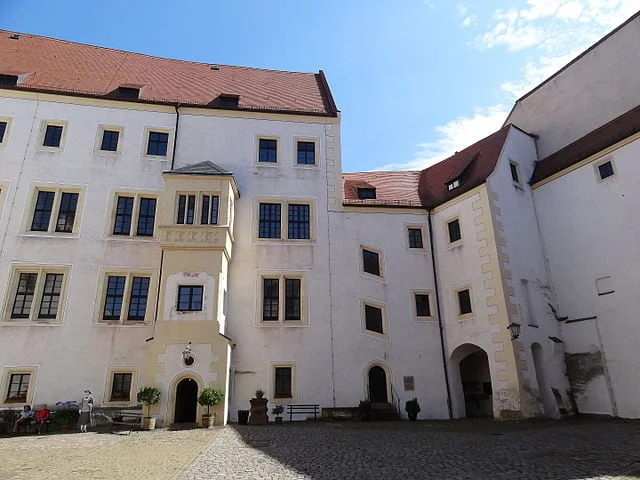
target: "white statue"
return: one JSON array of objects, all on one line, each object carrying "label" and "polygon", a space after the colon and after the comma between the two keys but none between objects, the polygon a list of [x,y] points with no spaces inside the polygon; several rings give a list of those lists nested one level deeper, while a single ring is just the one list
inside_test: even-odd
[{"label": "white statue", "polygon": [[80,415],[79,418],[80,432],[87,432],[87,427],[91,422],[91,415],[94,402],[93,396],[91,391],[88,389],[84,391],[79,410]]}]

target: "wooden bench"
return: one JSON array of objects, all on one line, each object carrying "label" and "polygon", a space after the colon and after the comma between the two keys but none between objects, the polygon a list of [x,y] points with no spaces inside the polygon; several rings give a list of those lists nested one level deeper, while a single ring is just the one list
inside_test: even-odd
[{"label": "wooden bench", "polygon": [[[117,430],[120,432],[127,432],[127,436],[132,431],[138,431],[141,427],[141,422],[143,415],[141,411],[133,410],[123,410],[114,412],[109,423],[112,431]],[[116,428],[118,427],[127,427],[125,428]]]},{"label": "wooden bench", "polygon": [[320,408],[318,404],[301,404],[293,405],[289,404],[291,405],[287,405],[287,412],[289,416],[290,422],[293,421],[293,415],[310,415],[312,414],[315,421],[320,412]]}]

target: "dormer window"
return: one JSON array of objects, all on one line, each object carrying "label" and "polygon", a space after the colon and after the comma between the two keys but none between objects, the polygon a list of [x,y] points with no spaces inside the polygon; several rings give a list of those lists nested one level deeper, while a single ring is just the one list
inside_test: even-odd
[{"label": "dormer window", "polygon": [[374,188],[358,188],[357,190],[358,198],[361,199],[376,199],[376,189]]},{"label": "dormer window", "polygon": [[459,187],[460,183],[459,178],[457,178],[447,183],[447,190],[450,191],[454,190],[455,188]]},{"label": "dormer window", "polygon": [[18,80],[18,76],[14,75],[12,75],[0,74],[0,86],[17,86]]},{"label": "dormer window", "polygon": [[235,95],[221,94],[218,98],[219,106],[226,108],[238,108],[239,100],[239,96]]},{"label": "dormer window", "polygon": [[138,99],[139,97],[140,92],[140,88],[132,87],[125,87],[122,86],[118,87],[117,92],[118,97],[122,98],[131,99]]}]

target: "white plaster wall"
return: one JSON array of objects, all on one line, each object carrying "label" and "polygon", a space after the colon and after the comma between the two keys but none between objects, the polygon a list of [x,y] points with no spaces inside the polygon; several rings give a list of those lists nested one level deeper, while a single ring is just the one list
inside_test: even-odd
[{"label": "white plaster wall", "polygon": [[[640,197],[637,187],[640,177],[637,160],[640,153],[640,140],[636,140],[611,153],[616,174],[605,181],[599,181],[593,164],[587,164],[534,190],[535,201],[561,316],[568,316],[569,320],[597,316],[597,319],[565,324],[563,330],[568,353],[588,352],[593,349],[604,351],[618,416],[635,418],[640,416],[640,404],[637,400],[637,393],[640,389],[640,375],[636,366],[640,364],[640,327],[637,321],[637,313],[640,308],[640,280],[637,274],[640,267],[640,224],[637,220],[637,207]],[[595,389],[588,385],[588,389],[577,397],[580,411],[588,413],[614,413],[608,392],[594,393]],[[598,297],[595,279],[611,275],[615,293]]]},{"label": "white plaster wall", "polygon": [[540,158],[544,158],[620,115],[637,106],[639,102],[640,74],[640,15],[532,93],[517,101],[506,122],[515,124],[530,133],[539,135],[538,145]]},{"label": "white plaster wall", "polygon": [[[515,290],[515,296],[510,299],[518,308],[518,314],[511,317],[511,321],[521,324],[520,342],[524,345],[523,359],[527,362],[527,370],[523,372],[529,383],[533,394],[542,400],[540,386],[537,381],[531,346],[535,342],[542,347],[543,367],[549,389],[545,389],[547,399],[552,398],[551,388],[559,389],[564,399],[564,405],[568,407],[567,384],[564,372],[564,356],[549,337],[561,337],[560,327],[551,310],[555,303],[552,286],[546,266],[542,239],[539,231],[533,199],[533,192],[527,181],[532,176],[536,160],[535,140],[516,128],[511,128],[496,167],[488,180],[488,185],[495,197],[496,217],[504,230],[500,233],[507,245],[501,249],[509,258],[505,266],[511,274],[506,283]],[[511,179],[510,161],[517,163],[521,183],[517,186]],[[526,294],[521,283],[522,278],[529,282],[529,301],[533,319],[528,318]],[[558,416],[558,408],[554,406],[552,416]]]},{"label": "white plaster wall", "polygon": [[[422,209],[412,213],[372,213],[363,208],[358,212],[331,213],[331,262],[333,321],[333,360],[335,368],[335,387],[336,407],[356,407],[360,400],[368,398],[368,367],[373,361],[387,366],[391,372],[394,393],[400,400],[401,413],[406,418],[405,400],[416,397],[421,405],[420,418],[448,419],[445,384],[435,298],[435,290],[426,215]],[[384,338],[363,332],[362,298],[385,305],[388,321],[388,336]],[[384,279],[380,280],[360,271],[360,245],[374,248],[382,252]],[[418,320],[414,318],[413,290],[428,290],[432,296],[431,312],[434,320]],[[407,243],[407,224],[423,227],[423,250],[409,249]],[[403,376],[414,376],[415,391],[404,391]]]}]

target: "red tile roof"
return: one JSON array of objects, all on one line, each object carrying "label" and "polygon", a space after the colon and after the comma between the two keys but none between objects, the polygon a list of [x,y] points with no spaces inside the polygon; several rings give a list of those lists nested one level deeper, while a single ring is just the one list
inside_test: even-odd
[{"label": "red tile roof", "polygon": [[[418,180],[420,175],[419,171],[395,171],[391,172],[371,172],[347,173],[343,174],[344,190],[344,205],[371,206],[414,207],[420,207],[421,203],[418,194]],[[357,188],[376,188],[376,199],[359,199]]]},{"label": "red tile roof", "polygon": [[[507,137],[511,125],[506,125],[505,127],[448,158],[422,171],[420,176],[419,187],[419,195],[424,207],[431,209],[472,189],[485,182],[489,175],[493,172]],[[450,192],[447,188],[447,183],[457,178],[461,184]]]},{"label": "red tile roof", "polygon": [[[494,169],[501,153],[511,125],[507,126],[450,157],[422,171],[388,172],[369,172],[343,174],[345,205],[372,206],[407,206],[431,209],[472,189],[485,182]],[[358,199],[357,187],[366,188],[376,187],[376,199],[364,200]],[[451,191],[447,190],[447,183],[459,179],[460,185]]]},{"label": "red tile roof", "polygon": [[531,181],[532,184],[540,181],[572,165],[577,163],[634,134],[640,132],[640,105],[593,131],[551,155],[537,162]]},{"label": "red tile roof", "polygon": [[239,95],[238,109],[336,116],[338,112],[323,73],[300,73],[221,65],[215,70],[210,64],[168,59],[20,33],[18,39],[11,39],[12,32],[0,29],[0,75],[20,75],[17,89],[42,91],[96,97],[112,96],[119,86],[142,87],[139,101],[219,108],[216,100],[219,95]]}]

